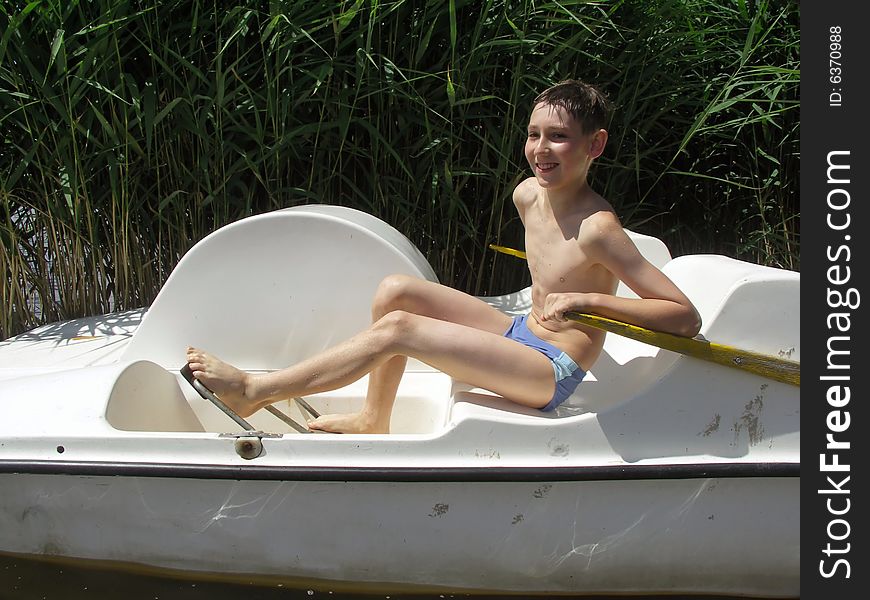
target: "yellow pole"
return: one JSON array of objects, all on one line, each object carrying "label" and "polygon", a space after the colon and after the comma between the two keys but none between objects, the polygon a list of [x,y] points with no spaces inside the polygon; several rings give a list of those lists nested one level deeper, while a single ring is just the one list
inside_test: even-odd
[{"label": "yellow pole", "polygon": [[619,321],[595,315],[573,312],[569,312],[564,316],[571,320],[668,350],[703,360],[753,373],[757,375],[800,387],[800,363],[778,357],[741,349],[708,341],[700,337],[688,338],[651,330]]},{"label": "yellow pole", "polygon": [[498,252],[524,259],[527,257],[525,252],[506,247],[493,244],[489,244],[489,248]]}]

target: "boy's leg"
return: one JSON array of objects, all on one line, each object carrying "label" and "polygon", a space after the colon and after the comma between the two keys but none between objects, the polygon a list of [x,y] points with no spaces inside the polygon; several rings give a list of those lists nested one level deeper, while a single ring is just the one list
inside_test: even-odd
[{"label": "boy's leg", "polygon": [[189,349],[188,361],[196,376],[220,395],[224,401],[244,417],[281,398],[314,394],[347,385],[368,373],[373,373],[364,410],[356,415],[324,417],[311,425],[316,429],[386,431],[395,395],[405,364],[405,355],[409,355],[470,384],[486,388],[524,404],[541,407],[549,401],[555,385],[550,361],[538,352],[502,337],[512,319],[477,298],[444,286],[408,277],[394,276],[386,279],[379,288],[372,309],[374,324],[368,329],[322,354],[280,371],[253,377],[201,351]]},{"label": "boy's leg", "polygon": [[[382,336],[382,353],[388,356],[411,356],[463,382],[492,391],[522,405],[540,408],[549,402],[555,390],[555,381],[552,365],[549,359],[541,353],[498,334],[450,322],[400,311],[393,311],[374,324],[370,330]],[[388,432],[393,396],[371,397],[371,390],[362,412],[353,414],[324,415],[308,424],[312,429],[347,432]]]},{"label": "boy's leg", "polygon": [[[402,275],[390,275],[381,282],[372,303],[372,323],[376,322],[391,312],[398,310],[468,326],[502,335],[510,326],[511,318],[479,299],[452,288],[418,278]],[[378,430],[387,430],[397,391],[407,363],[407,357],[400,354],[390,358],[370,373],[364,412],[373,414],[376,406],[379,417]]]},{"label": "boy's leg", "polygon": [[[188,360],[195,376],[219,395],[222,400],[242,416],[246,416],[267,405],[284,398],[309,395],[346,386],[398,355],[413,357],[468,384],[487,389],[523,405],[541,408],[548,403],[555,389],[553,369],[549,359],[539,352],[495,333],[398,310],[389,313],[367,329],[327,351],[285,369],[260,375],[247,374],[196,348],[188,350]],[[334,431],[359,432],[388,432],[392,397],[369,400],[359,414],[323,416],[312,423],[312,428]]]},{"label": "boy's leg", "polygon": [[391,275],[384,279],[377,289],[372,305],[372,322],[376,321],[390,312],[398,310],[481,329],[502,335],[511,324],[511,318],[478,298],[444,285],[406,275]]}]

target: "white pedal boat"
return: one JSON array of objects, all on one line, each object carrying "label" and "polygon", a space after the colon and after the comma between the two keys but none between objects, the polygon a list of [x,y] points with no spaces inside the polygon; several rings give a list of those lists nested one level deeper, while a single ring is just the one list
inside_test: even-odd
[{"label": "white pedal boat", "polygon": [[[603,354],[573,397],[553,413],[526,410],[411,360],[397,397],[390,435],[302,434],[263,410],[248,420],[258,431],[248,432],[195,392],[179,374],[187,345],[200,346],[249,371],[275,370],[330,346],[367,326],[373,290],[387,273],[405,273],[436,280],[422,254],[396,230],[370,215],[337,206],[302,206],[244,219],[214,232],[185,255],[149,309],[46,325],[0,344],[0,553],[108,561],[205,575],[351,586],[355,589],[584,594],[710,594],[799,597],[799,387],[681,355],[609,333]],[[799,274],[712,255],[683,256],[672,260],[661,240],[631,233],[639,248],[686,292],[704,317],[703,335],[709,340],[799,361]],[[320,413],[348,411],[363,402],[366,378],[346,388],[305,399]],[[487,300],[510,314],[529,309],[529,290]],[[303,423],[297,404],[285,401],[276,406]],[[243,459],[244,449],[260,455]]]}]

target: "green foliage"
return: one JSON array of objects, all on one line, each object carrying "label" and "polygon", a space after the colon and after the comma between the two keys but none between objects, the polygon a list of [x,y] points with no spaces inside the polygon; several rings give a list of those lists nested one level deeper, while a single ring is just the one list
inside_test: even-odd
[{"label": "green foliage", "polygon": [[609,145],[593,174],[593,185],[613,203],[628,227],[664,238],[674,253],[714,252],[787,268],[798,268],[799,13],[796,3],[633,0],[602,2],[571,0],[448,0],[240,1],[233,6],[197,0],[147,1],[0,0],[0,266],[0,339],[44,322],[147,305],[182,254],[209,231],[246,216],[302,203],[329,203],[353,206],[387,220],[422,248],[442,281],[478,295],[510,292],[526,284],[522,263],[487,250],[489,242],[522,247],[521,230],[510,201],[512,188],[529,173],[521,153],[530,100],[545,86],[572,76],[599,83],[617,104]]}]

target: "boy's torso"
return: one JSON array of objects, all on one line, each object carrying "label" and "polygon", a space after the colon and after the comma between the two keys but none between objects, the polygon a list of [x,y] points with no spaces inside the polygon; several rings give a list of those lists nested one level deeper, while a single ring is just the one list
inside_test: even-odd
[{"label": "boy's torso", "polygon": [[540,317],[548,294],[558,292],[590,292],[614,294],[618,281],[612,273],[590,258],[584,246],[584,237],[589,235],[595,224],[595,214],[603,209],[612,212],[608,204],[596,194],[594,202],[578,203],[576,208],[556,216],[548,201],[538,192],[525,205],[522,217],[525,227],[525,246],[532,283],[532,306],[528,326],[531,332],[563,350],[581,367],[588,370],[599,356],[604,340],[604,332],[572,322],[541,321]]}]

